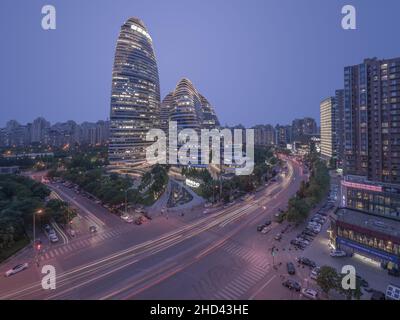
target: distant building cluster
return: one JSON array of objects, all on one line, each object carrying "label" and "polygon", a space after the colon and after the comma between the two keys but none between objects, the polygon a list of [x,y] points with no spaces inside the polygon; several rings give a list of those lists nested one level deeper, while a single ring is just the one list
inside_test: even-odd
[{"label": "distant building cluster", "polygon": [[62,147],[66,145],[80,144],[95,145],[100,145],[108,143],[109,133],[109,121],[99,121],[95,123],[86,122],[79,124],[71,120],[66,122],[51,125],[50,122],[40,117],[31,122],[23,125],[14,120],[9,120],[4,128],[0,128],[0,147],[20,147],[32,145],[45,145],[57,147]]}]

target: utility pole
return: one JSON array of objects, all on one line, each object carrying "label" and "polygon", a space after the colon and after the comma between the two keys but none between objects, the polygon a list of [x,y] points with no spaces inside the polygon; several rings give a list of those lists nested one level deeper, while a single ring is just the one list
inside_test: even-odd
[{"label": "utility pole", "polygon": [[41,209],[38,210],[33,212],[33,240],[34,258],[35,261],[38,265],[37,256],[36,238],[36,218],[35,220],[36,214],[40,214],[44,211]]}]

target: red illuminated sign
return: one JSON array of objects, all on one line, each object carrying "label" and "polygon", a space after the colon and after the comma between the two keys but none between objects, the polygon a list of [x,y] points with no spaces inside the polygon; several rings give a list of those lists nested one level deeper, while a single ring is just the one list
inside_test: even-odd
[{"label": "red illuminated sign", "polygon": [[365,184],[357,183],[346,181],[342,181],[342,185],[346,187],[354,188],[359,189],[371,191],[378,192],[382,192],[382,187],[380,186],[369,185]]}]

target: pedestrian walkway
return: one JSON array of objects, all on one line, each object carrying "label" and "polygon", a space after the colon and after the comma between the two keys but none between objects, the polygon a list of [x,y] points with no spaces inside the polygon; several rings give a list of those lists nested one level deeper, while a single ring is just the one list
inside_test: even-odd
[{"label": "pedestrian walkway", "polygon": [[268,272],[270,268],[269,266],[266,268],[261,268],[253,264],[251,267],[247,269],[240,275],[226,285],[225,287],[213,294],[213,298],[217,300],[234,300],[241,299],[248,291],[251,288],[259,282]]},{"label": "pedestrian walkway", "polygon": [[100,233],[95,235],[91,235],[87,237],[81,238],[71,241],[67,244],[59,246],[53,248],[51,247],[45,251],[40,255],[40,261],[44,261],[56,258],[56,257],[71,253],[84,248],[112,239],[121,235],[125,232],[132,230],[131,226],[124,226],[126,227],[115,228],[111,230]]},{"label": "pedestrian walkway", "polygon": [[249,267],[244,269],[244,270],[240,275],[236,277],[225,286],[212,295],[214,299],[221,300],[234,300],[244,298],[244,295],[266,275],[271,270],[271,264],[269,263],[266,255],[260,255],[260,253],[235,243],[226,243],[221,247],[224,251],[249,263]]},{"label": "pedestrian walkway", "polygon": [[260,253],[247,248],[246,248],[234,243],[226,243],[226,244],[222,246],[222,249],[227,252],[236,256],[252,264],[253,265],[258,267],[262,269],[266,269],[269,267],[270,263],[269,263],[266,255],[260,255]]}]

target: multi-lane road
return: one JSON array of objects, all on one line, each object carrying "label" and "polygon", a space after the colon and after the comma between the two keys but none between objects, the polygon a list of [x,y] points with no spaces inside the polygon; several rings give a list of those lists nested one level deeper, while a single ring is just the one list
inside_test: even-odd
[{"label": "multi-lane road", "polygon": [[[269,249],[274,245],[283,248],[290,239],[284,236],[283,240],[278,243],[273,238],[284,226],[273,223],[266,235],[256,231],[256,226],[271,218],[281,208],[285,208],[288,200],[298,189],[300,182],[305,178],[300,165],[294,162],[288,162],[288,174],[258,194],[251,201],[244,201],[188,221],[172,217],[167,220],[163,217],[157,217],[147,224],[140,226],[126,224],[106,211],[101,211],[99,206],[67,190],[60,188],[54,190],[58,195],[78,208],[83,218],[100,227],[98,234],[84,234],[61,245],[49,247],[41,256],[39,268],[34,264],[27,270],[9,278],[0,278],[0,299],[253,299],[264,298],[267,291],[287,295],[288,291],[281,286],[280,276],[285,272],[278,263],[292,257],[288,251],[282,251],[273,259]],[[55,290],[44,290],[41,285],[41,269],[42,265],[53,265],[57,273]],[[9,267],[13,262],[0,266],[0,273]]]}]

